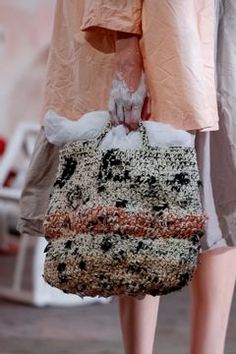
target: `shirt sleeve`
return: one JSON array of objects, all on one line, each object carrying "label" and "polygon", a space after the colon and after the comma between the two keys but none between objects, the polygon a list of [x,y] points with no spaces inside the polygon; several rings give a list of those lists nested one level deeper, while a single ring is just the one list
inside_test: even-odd
[{"label": "shirt sleeve", "polygon": [[84,12],[82,20],[82,26],[79,28],[83,31],[93,30],[97,28],[102,28],[110,30],[136,34],[142,35],[142,28],[141,24],[142,14],[142,4],[143,0],[86,0],[85,3]]}]

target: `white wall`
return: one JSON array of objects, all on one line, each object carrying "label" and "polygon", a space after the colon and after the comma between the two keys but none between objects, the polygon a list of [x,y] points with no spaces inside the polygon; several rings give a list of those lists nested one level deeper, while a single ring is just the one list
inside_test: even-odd
[{"label": "white wall", "polygon": [[28,120],[37,121],[41,103],[47,58],[47,51],[50,44],[51,35],[53,20],[53,13],[55,0],[1,0],[0,3],[0,134],[9,137],[14,129],[18,121],[23,120]]}]

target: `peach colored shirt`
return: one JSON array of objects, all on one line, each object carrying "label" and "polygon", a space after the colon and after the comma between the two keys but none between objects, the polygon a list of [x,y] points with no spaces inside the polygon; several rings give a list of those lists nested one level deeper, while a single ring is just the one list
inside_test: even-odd
[{"label": "peach colored shirt", "polygon": [[150,97],[151,119],[171,124],[177,128],[188,130],[219,130],[218,119],[215,78],[214,41],[215,37],[215,0],[209,0],[78,0],[57,0],[54,27],[48,63],[48,69],[45,88],[45,96],[42,111],[42,123],[45,112],[49,109],[53,109],[69,119],[77,120],[86,112],[97,110],[108,110],[108,101],[112,78],[115,50],[115,31],[122,31],[140,35],[140,45],[144,61],[144,65]]}]

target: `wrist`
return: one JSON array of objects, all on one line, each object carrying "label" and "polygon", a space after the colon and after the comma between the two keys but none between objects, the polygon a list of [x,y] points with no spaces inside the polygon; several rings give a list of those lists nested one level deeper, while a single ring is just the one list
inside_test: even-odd
[{"label": "wrist", "polygon": [[139,37],[136,35],[128,33],[122,32],[118,32],[116,33],[116,37],[115,44],[116,52],[120,52],[130,50],[135,50],[138,52],[140,51],[139,46]]}]

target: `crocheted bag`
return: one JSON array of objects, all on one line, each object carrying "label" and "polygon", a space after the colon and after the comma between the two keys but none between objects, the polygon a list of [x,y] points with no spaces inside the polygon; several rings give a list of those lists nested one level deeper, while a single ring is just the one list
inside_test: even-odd
[{"label": "crocheted bag", "polygon": [[201,249],[200,240],[204,232],[206,217],[202,211],[199,192],[200,183],[195,148],[183,146],[150,146],[145,126],[140,122],[140,130],[142,138],[142,145],[140,149],[131,149],[124,151],[117,149],[103,150],[98,147],[112,125],[108,122],[101,133],[94,140],[78,141],[65,144],[60,150],[59,166],[44,223],[45,237],[48,241],[44,266],[44,278],[47,283],[66,292],[84,296],[99,296],[128,295],[143,298],[145,294],[162,295],[182,288],[190,282],[198,264]]}]

